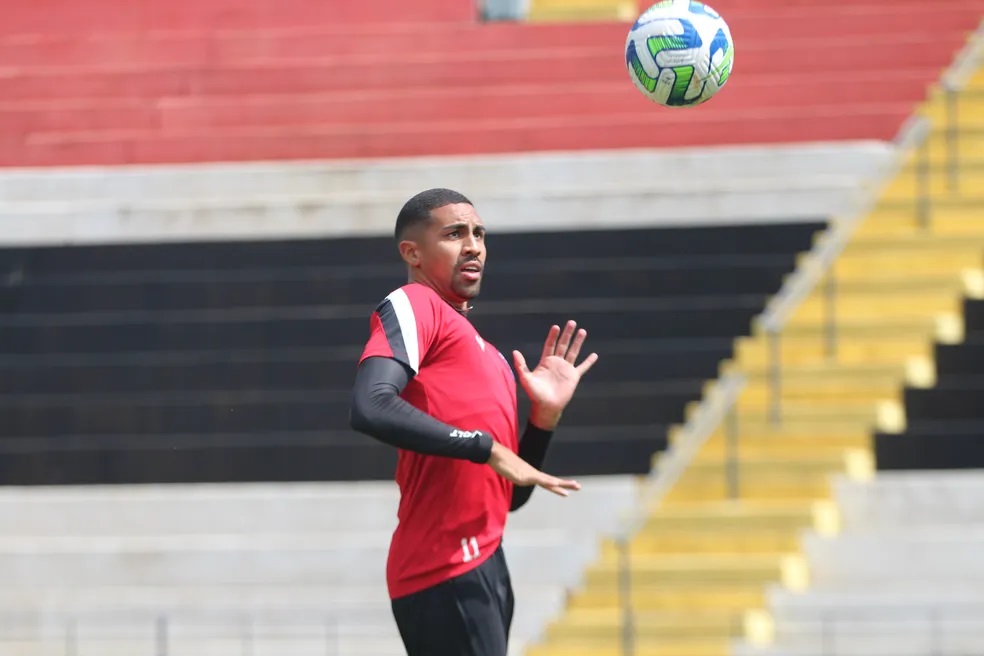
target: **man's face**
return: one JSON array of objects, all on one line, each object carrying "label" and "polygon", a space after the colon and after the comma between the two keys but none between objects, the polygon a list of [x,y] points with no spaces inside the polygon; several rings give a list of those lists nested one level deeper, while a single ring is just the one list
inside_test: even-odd
[{"label": "man's face", "polygon": [[401,251],[413,270],[416,279],[427,283],[451,303],[463,305],[479,294],[486,257],[485,227],[472,205],[457,202],[432,210],[429,224],[417,228],[401,245]]}]

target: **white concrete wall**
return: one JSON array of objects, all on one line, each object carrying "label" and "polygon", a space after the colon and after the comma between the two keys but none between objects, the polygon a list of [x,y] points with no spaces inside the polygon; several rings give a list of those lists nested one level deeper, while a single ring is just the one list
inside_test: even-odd
[{"label": "white concrete wall", "polygon": [[854,142],[628,151],[613,151],[365,161],[236,164],[156,167],[10,170],[0,173],[0,244],[50,244],[374,235],[389,234],[403,201],[423,189],[437,186],[455,188],[471,198],[492,231],[514,231],[822,219],[846,210],[862,182],[890,160],[893,148],[885,142]]}]

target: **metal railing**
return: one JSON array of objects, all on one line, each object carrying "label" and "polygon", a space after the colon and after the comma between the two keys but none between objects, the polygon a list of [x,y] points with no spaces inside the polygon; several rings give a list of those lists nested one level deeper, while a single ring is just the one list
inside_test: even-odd
[{"label": "metal railing", "polygon": [[[826,359],[834,363],[838,359],[840,335],[838,319],[839,283],[834,270],[834,263],[847,245],[864,218],[875,206],[883,189],[902,172],[907,158],[914,157],[915,192],[913,199],[918,224],[926,230],[931,226],[933,208],[931,147],[933,134],[932,122],[924,117],[914,117],[903,126],[894,142],[897,155],[883,168],[872,182],[860,190],[850,211],[844,216],[835,218],[831,226],[776,296],[771,299],[757,323],[767,342],[766,372],[769,392],[768,415],[774,425],[782,423],[782,353],[781,333],[800,304],[818,288],[822,288],[823,320],[819,333]],[[976,33],[942,78],[941,89],[944,106],[944,165],[948,189],[955,192],[959,186],[959,146],[960,134],[958,99],[972,76],[984,60],[984,21]]]},{"label": "metal railing", "polygon": [[[0,654],[43,653],[52,656],[82,656],[86,654],[125,654],[129,656],[256,656],[288,653],[292,656],[345,656],[356,653],[362,656],[392,656],[392,646],[399,643],[389,623],[387,627],[329,616],[321,617],[309,611],[292,615],[283,609],[276,619],[266,620],[239,612],[196,614],[155,612],[91,613],[37,617],[13,613],[0,614]],[[977,652],[984,638],[984,604],[979,601],[915,602],[902,599],[896,601],[842,609],[832,606],[809,609],[783,609],[776,635],[778,645],[793,640],[799,645],[812,643],[820,656],[838,656],[858,653],[857,642],[890,641],[896,656],[919,656]],[[385,630],[397,642],[379,642]],[[740,629],[740,618],[736,617],[736,630]]]},{"label": "metal railing", "polygon": [[[924,117],[915,117],[905,124],[894,141],[896,155],[880,170],[873,180],[858,191],[846,213],[833,219],[830,226],[756,321],[766,341],[767,417],[774,426],[782,424],[782,332],[799,306],[818,289],[822,289],[824,303],[822,326],[820,332],[824,354],[829,361],[837,361],[839,340],[838,307],[838,282],[832,267],[864,218],[873,209],[885,187],[904,169],[907,159],[915,153],[914,169],[916,177],[914,200],[919,224],[928,227],[932,217],[932,202],[930,149],[933,132],[931,122]],[[618,556],[618,585],[622,625],[620,634],[622,656],[635,655],[637,618],[632,599],[632,542],[658,503],[664,499],[710,436],[723,426],[724,452],[724,473],[728,498],[737,498],[740,492],[739,465],[740,436],[736,404],[747,383],[746,376],[732,372],[719,379],[691,419],[683,428],[676,443],[669,446],[643,484],[640,501],[615,540]],[[983,20],[974,36],[944,75],[941,86],[944,100],[944,160],[948,189],[957,190],[959,183],[960,134],[958,100],[971,77],[984,60],[984,24]]]},{"label": "metal railing", "polygon": [[119,610],[34,615],[8,612],[0,614],[0,654],[43,653],[55,656],[77,656],[100,653],[140,656],[257,656],[261,654],[291,654],[297,656],[342,656],[353,651],[368,655],[375,644],[381,656],[388,655],[399,639],[391,622],[381,625],[356,618],[315,613],[311,609],[296,612],[281,608],[272,616],[241,611],[182,612]]},{"label": "metal railing", "polygon": [[[821,656],[839,656],[868,651],[882,653],[888,651],[899,656],[916,656],[977,653],[984,638],[984,609],[979,602],[963,603],[959,602],[918,604],[902,602],[895,604],[853,606],[848,609],[827,608],[819,611],[783,611],[775,639],[779,645],[792,641],[801,645],[812,641]],[[881,641],[881,650],[872,647]]]},{"label": "metal railing", "polygon": [[619,596],[622,613],[622,629],[621,636],[623,656],[635,655],[635,610],[632,601],[631,559],[631,543],[646,522],[654,506],[664,499],[704,445],[724,419],[726,430],[726,465],[729,464],[729,489],[736,494],[738,489],[737,448],[738,441],[735,403],[747,382],[744,375],[730,372],[716,382],[699,408],[685,425],[677,442],[671,445],[661,454],[643,486],[640,500],[615,540],[618,550]]}]

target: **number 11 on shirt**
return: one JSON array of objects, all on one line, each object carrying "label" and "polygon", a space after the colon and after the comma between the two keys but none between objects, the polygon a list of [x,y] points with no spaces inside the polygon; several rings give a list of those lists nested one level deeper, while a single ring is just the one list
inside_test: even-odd
[{"label": "number 11 on shirt", "polygon": [[479,545],[476,537],[461,538],[461,546],[463,554],[463,561],[467,563],[476,558],[480,555]]}]

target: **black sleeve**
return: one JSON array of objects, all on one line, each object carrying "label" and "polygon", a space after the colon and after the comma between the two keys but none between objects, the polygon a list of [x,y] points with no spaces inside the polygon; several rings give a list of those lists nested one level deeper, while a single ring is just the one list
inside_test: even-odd
[{"label": "black sleeve", "polygon": [[353,429],[395,447],[424,454],[463,459],[485,464],[490,458],[493,441],[492,436],[480,431],[458,428],[448,425],[413,407],[399,396],[411,378],[411,372],[399,361],[383,357],[372,357],[365,360],[357,369],[350,412],[350,424]]},{"label": "black sleeve", "polygon": [[[518,455],[525,461],[537,469],[541,469],[546,455],[553,432],[541,429],[528,422],[520,442]],[[522,507],[530,498],[536,486],[513,486],[513,491],[510,511],[515,511]]]}]

